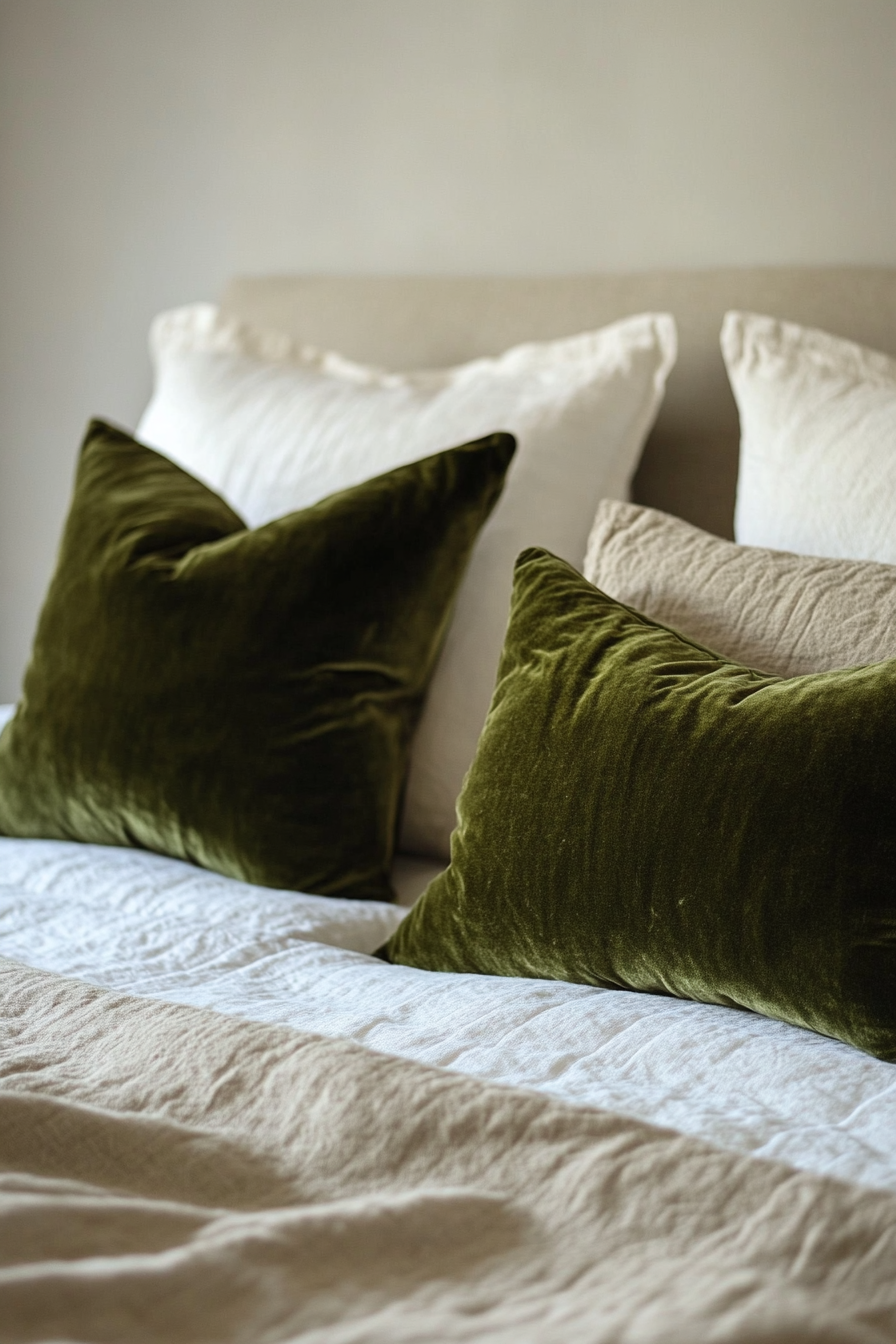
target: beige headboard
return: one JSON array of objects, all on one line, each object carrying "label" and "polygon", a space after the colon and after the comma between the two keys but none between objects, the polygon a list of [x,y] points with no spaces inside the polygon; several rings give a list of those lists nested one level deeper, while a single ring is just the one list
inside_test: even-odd
[{"label": "beige headboard", "polygon": [[680,353],[661,413],[634,483],[634,499],[679,515],[719,535],[731,536],[737,465],[738,421],[719,350],[718,336],[723,314],[729,308],[750,309],[825,329],[896,356],[896,267],[728,269],[532,278],[331,277],[327,276],[238,278],[229,284],[223,305],[257,323],[285,330],[314,345],[337,350],[356,359],[396,369],[440,366],[498,352],[523,340],[552,338],[595,327],[645,309],[672,311],[679,326]]}]

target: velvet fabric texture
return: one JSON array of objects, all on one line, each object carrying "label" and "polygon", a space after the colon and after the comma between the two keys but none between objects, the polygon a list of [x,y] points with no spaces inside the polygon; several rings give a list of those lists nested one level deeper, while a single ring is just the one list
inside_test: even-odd
[{"label": "velvet fabric texture", "polygon": [[736,665],[607,597],[563,562],[542,550],[527,550],[517,563],[512,613],[490,713],[459,802],[450,869],[432,883],[380,954],[388,961],[437,970],[537,977],[662,993],[751,1009],[841,1039],[887,1060],[896,1055],[896,661],[782,680]]},{"label": "velvet fabric texture", "polygon": [[92,422],[82,449],[71,508],[17,712],[0,737],[0,833],[139,846],[186,860],[256,884],[350,897],[391,899],[389,873],[411,737],[451,613],[452,601],[479,530],[497,499],[515,447],[511,435],[500,434],[411,463],[251,531],[215,493],[164,457],[107,424]]}]

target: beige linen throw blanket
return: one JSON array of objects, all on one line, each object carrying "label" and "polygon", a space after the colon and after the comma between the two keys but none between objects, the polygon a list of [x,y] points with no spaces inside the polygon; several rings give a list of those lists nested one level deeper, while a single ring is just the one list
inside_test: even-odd
[{"label": "beige linen throw blanket", "polygon": [[181,1006],[115,994],[7,961],[0,963],[0,1339],[137,1342],[342,1341],[620,1341],[880,1344],[896,1338],[896,1198],[736,1155],[606,1112],[588,1110],[366,1051],[360,1046]]}]

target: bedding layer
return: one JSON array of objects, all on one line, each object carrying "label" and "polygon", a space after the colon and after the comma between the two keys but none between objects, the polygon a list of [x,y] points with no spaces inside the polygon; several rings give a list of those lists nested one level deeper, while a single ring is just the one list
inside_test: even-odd
[{"label": "bedding layer", "polygon": [[792,1166],[896,1191],[896,1068],[821,1036],[734,1009],[556,982],[433,973],[387,965],[367,955],[403,916],[394,906],[328,900],[252,888],[154,855],[85,845],[2,839],[0,843],[0,954],[113,989],[213,1009],[233,1016],[351,1039],[382,1051],[501,1083],[535,1089],[565,1101],[606,1108],[674,1128],[733,1150],[786,1161]]},{"label": "bedding layer", "polygon": [[882,1344],[896,1333],[896,1198],[744,1158],[616,1115],[566,1107],[546,1098],[495,1087],[315,1036],[110,993],[4,961],[0,965],[0,1153],[0,1340],[116,1340],[118,1344],[302,1340],[399,1344],[401,1340],[619,1341]]}]

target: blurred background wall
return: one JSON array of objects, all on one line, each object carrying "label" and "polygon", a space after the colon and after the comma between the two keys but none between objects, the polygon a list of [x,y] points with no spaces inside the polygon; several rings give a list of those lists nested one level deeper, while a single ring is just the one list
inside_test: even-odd
[{"label": "blurred background wall", "polygon": [[100,413],[132,428],[149,392],[146,328],[156,310],[198,298],[215,298],[231,273],[287,271],[481,273],[539,273],[760,263],[896,263],[896,2],[892,0],[0,0],[0,701],[15,697],[69,494],[76,448],[87,417]]}]

